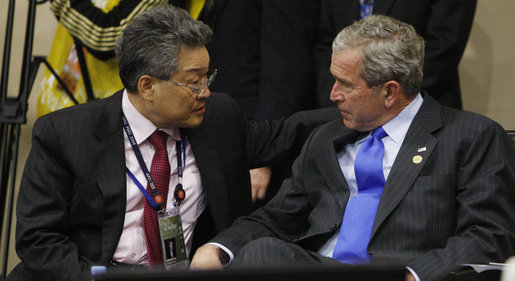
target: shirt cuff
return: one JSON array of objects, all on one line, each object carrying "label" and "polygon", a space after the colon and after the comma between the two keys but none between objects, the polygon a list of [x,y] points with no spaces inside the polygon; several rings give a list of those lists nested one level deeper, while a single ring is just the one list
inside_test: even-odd
[{"label": "shirt cuff", "polygon": [[416,280],[417,281],[421,281],[421,280],[414,270],[412,268],[408,267],[406,267],[414,277]]},{"label": "shirt cuff", "polygon": [[[221,259],[222,266],[225,267],[229,266],[232,262],[234,258],[232,251],[231,251],[226,247],[218,243],[214,242],[211,242],[206,244],[207,245],[214,245],[218,247],[223,251],[229,256],[229,260],[227,261],[222,261]],[[418,280],[416,281],[421,281],[419,280]]]}]

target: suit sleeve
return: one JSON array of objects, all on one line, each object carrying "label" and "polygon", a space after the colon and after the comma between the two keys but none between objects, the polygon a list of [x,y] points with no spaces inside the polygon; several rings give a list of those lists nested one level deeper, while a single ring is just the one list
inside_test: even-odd
[{"label": "suit sleeve", "polygon": [[291,241],[305,233],[309,226],[308,217],[312,208],[308,200],[304,187],[303,172],[309,144],[311,140],[309,138],[299,157],[295,162],[293,167],[294,171],[292,178],[285,180],[278,193],[268,204],[249,215],[238,219],[231,227],[223,231],[213,238],[210,242],[222,244],[234,253],[238,253],[241,248],[250,241],[267,236],[276,237],[287,241]]},{"label": "suit sleeve", "polygon": [[326,108],[316,110],[300,111],[286,118],[271,121],[259,122],[249,121],[245,123],[246,133],[247,160],[249,158],[250,168],[254,168],[266,166],[271,164],[278,165],[278,164],[291,166],[311,132],[320,125],[336,119],[342,119],[341,115],[336,108]]},{"label": "suit sleeve", "polygon": [[465,151],[458,168],[456,191],[456,202],[457,206],[455,234],[447,239],[444,247],[430,250],[407,263],[419,276],[423,280],[440,280],[450,272],[458,270],[461,264],[470,263],[504,262],[506,258],[513,255],[515,248],[515,223],[513,219],[515,195],[515,157],[511,143],[503,128],[492,122],[485,126],[485,123],[477,122],[476,130],[469,141],[463,141],[461,145]]},{"label": "suit sleeve", "polygon": [[440,103],[457,108],[461,108],[460,89],[458,71],[458,66],[466,46],[471,29],[477,2],[476,0],[439,0],[433,1],[427,22],[425,31],[423,35],[426,43],[425,50],[423,89],[438,100]]},{"label": "suit sleeve", "polygon": [[60,143],[54,128],[49,118],[41,117],[36,123],[33,130],[32,147],[26,163],[20,187],[17,204],[17,220],[16,249],[19,257],[25,266],[33,275],[32,279],[59,280],[65,279],[70,280],[88,280],[91,262],[79,255],[76,245],[70,240],[66,233],[70,230],[70,223],[74,218],[69,216],[69,204],[73,186],[73,178],[61,154],[60,147],[67,144]]}]

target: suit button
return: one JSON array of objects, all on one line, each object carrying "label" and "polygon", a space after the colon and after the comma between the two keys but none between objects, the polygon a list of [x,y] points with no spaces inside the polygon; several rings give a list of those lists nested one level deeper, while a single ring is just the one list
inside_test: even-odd
[{"label": "suit button", "polygon": [[133,260],[136,256],[136,253],[132,253],[131,257]]}]

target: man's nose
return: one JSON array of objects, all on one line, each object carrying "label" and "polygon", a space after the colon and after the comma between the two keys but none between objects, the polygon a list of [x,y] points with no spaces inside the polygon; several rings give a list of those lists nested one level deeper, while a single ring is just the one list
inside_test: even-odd
[{"label": "man's nose", "polygon": [[197,98],[200,99],[205,99],[209,98],[211,93],[209,87],[210,86],[207,86],[202,93],[203,94],[198,95]]},{"label": "man's nose", "polygon": [[342,85],[336,81],[333,85],[330,95],[330,100],[334,102],[342,102],[344,99],[344,97],[342,89]]}]

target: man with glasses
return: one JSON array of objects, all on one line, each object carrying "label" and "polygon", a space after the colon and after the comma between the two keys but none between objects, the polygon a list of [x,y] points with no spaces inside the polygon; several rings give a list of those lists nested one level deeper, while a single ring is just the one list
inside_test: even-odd
[{"label": "man with glasses", "polygon": [[[209,92],[209,87],[217,72],[209,72],[209,56],[205,47],[212,33],[208,26],[193,19],[184,11],[168,5],[143,13],[131,22],[117,42],[116,52],[120,76],[125,88],[109,98],[62,110],[40,117],[34,126],[31,151],[26,163],[18,196],[16,248],[21,261],[6,280],[91,280],[90,267],[96,265],[159,267],[202,244],[215,234],[228,227],[236,218],[249,212],[252,208],[249,169],[294,157],[309,133],[318,123],[339,117],[336,110],[309,112],[293,115],[285,120],[256,123],[248,122],[229,95]],[[172,217],[175,211],[180,214],[182,235],[164,238],[159,232],[168,230],[160,225],[162,217]],[[173,241],[175,257],[167,256],[163,249],[166,241]]]},{"label": "man with glasses", "polygon": [[216,68],[209,76],[208,74],[208,78],[199,83],[194,85],[190,85],[170,80],[167,79],[163,80],[180,86],[182,86],[191,89],[196,96],[203,96],[204,93],[207,88],[211,85],[215,78],[217,73],[217,72]]}]

